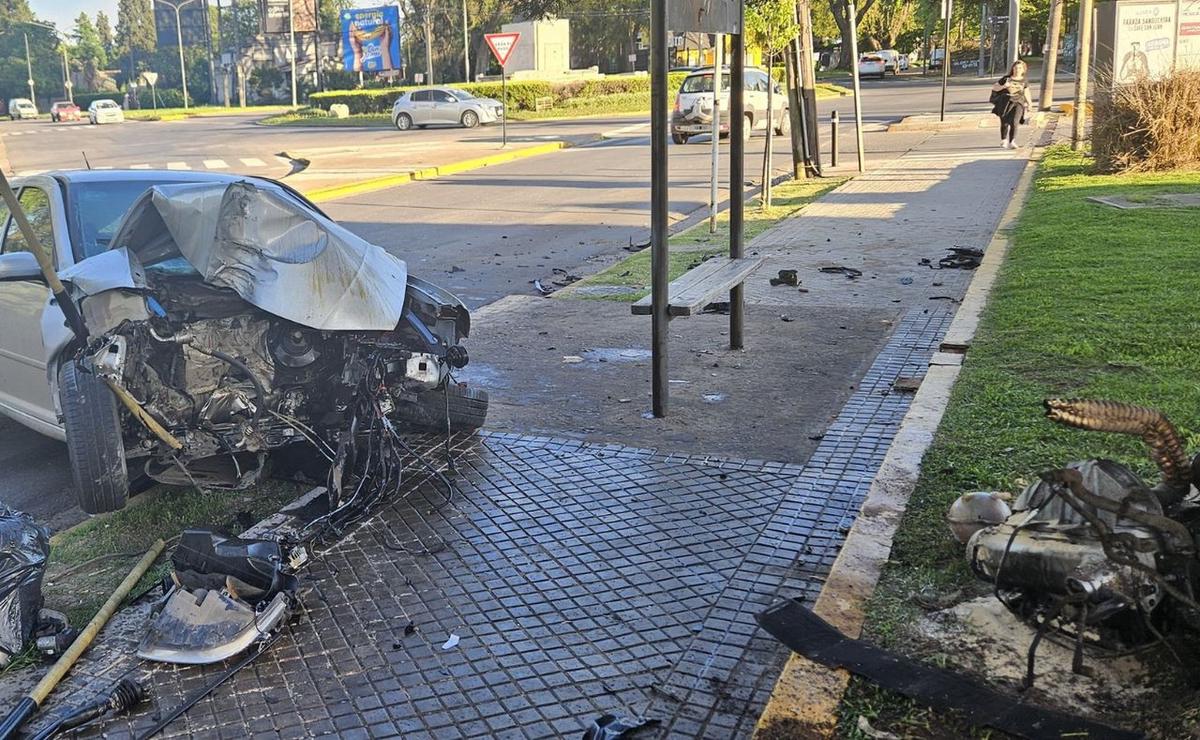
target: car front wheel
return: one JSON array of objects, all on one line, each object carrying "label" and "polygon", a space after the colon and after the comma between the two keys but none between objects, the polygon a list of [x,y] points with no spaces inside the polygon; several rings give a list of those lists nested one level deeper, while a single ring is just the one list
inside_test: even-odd
[{"label": "car front wheel", "polygon": [[672,142],[678,145],[683,145],[687,143],[689,139],[688,135],[680,133],[672,133]]},{"label": "car front wheel", "polygon": [[476,112],[469,110],[462,113],[461,122],[464,127],[469,129],[476,127],[479,123],[479,117]]},{"label": "car front wheel", "polygon": [[99,376],[85,371],[74,361],[68,361],[59,370],[59,394],[63,413],[69,459],[78,502],[81,509],[90,514],[120,510],[125,506],[129,491],[129,484],[119,412],[115,395]]},{"label": "car front wheel", "polygon": [[789,111],[785,109],[782,111],[779,124],[776,128],[775,131],[778,135],[783,136],[790,133],[790,118]]},{"label": "car front wheel", "polygon": [[451,384],[440,390],[435,389],[417,394],[415,402],[402,402],[397,404],[395,416],[416,428],[445,432],[448,418],[451,432],[472,431],[483,426],[488,412],[489,400],[487,391]]},{"label": "car front wheel", "polygon": [[410,115],[406,113],[400,113],[395,119],[394,123],[396,128],[401,131],[407,131],[413,128],[413,121]]}]

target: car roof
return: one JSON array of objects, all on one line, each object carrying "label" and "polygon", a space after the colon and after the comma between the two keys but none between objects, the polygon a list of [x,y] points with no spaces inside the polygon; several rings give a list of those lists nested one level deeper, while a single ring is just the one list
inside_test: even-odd
[{"label": "car roof", "polygon": [[[688,76],[690,77],[694,76],[711,75],[713,71],[713,65],[694,69]],[[744,68],[746,72],[753,71],[763,72],[765,75],[765,70],[756,66],[748,65]],[[722,72],[730,72],[731,68],[728,66],[722,66]]]}]

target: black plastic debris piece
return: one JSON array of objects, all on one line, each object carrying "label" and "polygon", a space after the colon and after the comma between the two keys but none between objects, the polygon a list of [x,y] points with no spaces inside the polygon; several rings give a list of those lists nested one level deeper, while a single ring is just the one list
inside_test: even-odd
[{"label": "black plastic debris piece", "polygon": [[642,730],[654,727],[661,723],[660,719],[624,718],[611,714],[605,714],[595,720],[591,726],[587,728],[583,736],[584,740],[617,740],[630,737]]},{"label": "black plastic debris piece", "polygon": [[1026,703],[1017,697],[1006,695],[967,675],[931,666],[843,635],[834,627],[794,599],[777,603],[755,617],[762,628],[793,651],[825,666],[843,668],[888,690],[894,691],[938,710],[955,710],[973,725],[990,727],[1024,738],[1086,737],[1119,740],[1141,738],[1145,735]]},{"label": "black plastic debris piece", "polygon": [[555,289],[545,287],[540,279],[535,279],[532,283],[536,291],[542,295],[547,296],[553,293]]},{"label": "black plastic debris piece", "polygon": [[771,286],[779,286],[781,285],[795,287],[799,285],[798,272],[794,269],[780,269],[777,276],[769,280]]},{"label": "black plastic debris piece", "polygon": [[852,280],[862,276],[863,272],[855,268],[842,265],[828,266],[819,268],[819,272],[830,274],[844,274],[847,278]]},{"label": "black plastic debris piece", "polygon": [[705,305],[702,310],[702,313],[729,314],[730,309],[730,305],[728,301],[717,301]]},{"label": "black plastic debris piece", "polygon": [[978,268],[984,255],[982,250],[964,247],[952,247],[949,254],[939,260],[938,265],[934,266],[929,258],[922,258],[918,264],[937,270],[946,269],[959,269],[972,270]]},{"label": "black plastic debris piece", "polygon": [[38,524],[30,515],[0,506],[0,666],[6,665],[16,653],[20,653],[32,636],[38,620],[38,614],[42,604],[42,582],[49,552],[49,530]]}]

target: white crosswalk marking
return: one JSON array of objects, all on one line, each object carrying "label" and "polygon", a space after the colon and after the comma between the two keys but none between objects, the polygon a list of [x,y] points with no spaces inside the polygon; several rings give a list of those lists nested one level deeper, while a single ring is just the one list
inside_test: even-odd
[{"label": "white crosswalk marking", "polygon": [[185,162],[180,162],[168,162],[165,167],[169,170],[189,170],[192,168]]},{"label": "white crosswalk marking", "polygon": [[90,169],[97,170],[110,170],[115,168],[112,166],[95,166]]},{"label": "white crosswalk marking", "polygon": [[134,164],[130,165],[130,169],[146,170],[150,169],[150,164],[141,163],[139,164]]},{"label": "white crosswalk marking", "polygon": [[203,161],[204,166],[209,169],[223,169],[228,168],[228,164],[222,159],[207,159]]},{"label": "white crosswalk marking", "polygon": [[241,161],[244,166],[251,167],[259,167],[266,166],[266,164],[263,160],[256,158],[250,157],[252,158],[241,158],[240,162]]}]

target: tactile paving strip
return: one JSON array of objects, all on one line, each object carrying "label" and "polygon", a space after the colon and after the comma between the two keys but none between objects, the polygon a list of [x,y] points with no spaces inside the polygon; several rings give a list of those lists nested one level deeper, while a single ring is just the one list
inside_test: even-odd
[{"label": "tactile paving strip", "polygon": [[[449,501],[435,483],[413,477],[407,496],[389,505],[330,549],[307,575],[306,613],[269,652],[170,727],[167,735],[213,737],[339,735],[345,737],[575,737],[604,712],[659,718],[664,735],[723,738],[749,736],[787,652],[755,628],[754,615],[780,594],[815,597],[912,397],[890,390],[897,377],[922,374],[949,321],[949,315],[915,311],[906,316],[806,466],[660,454],[645,450],[494,433],[453,440],[457,491]],[[114,737],[150,726],[154,715],[223,670],[161,667],[149,676],[163,705],[101,728]],[[421,444],[431,459],[444,459],[437,439]]]}]

